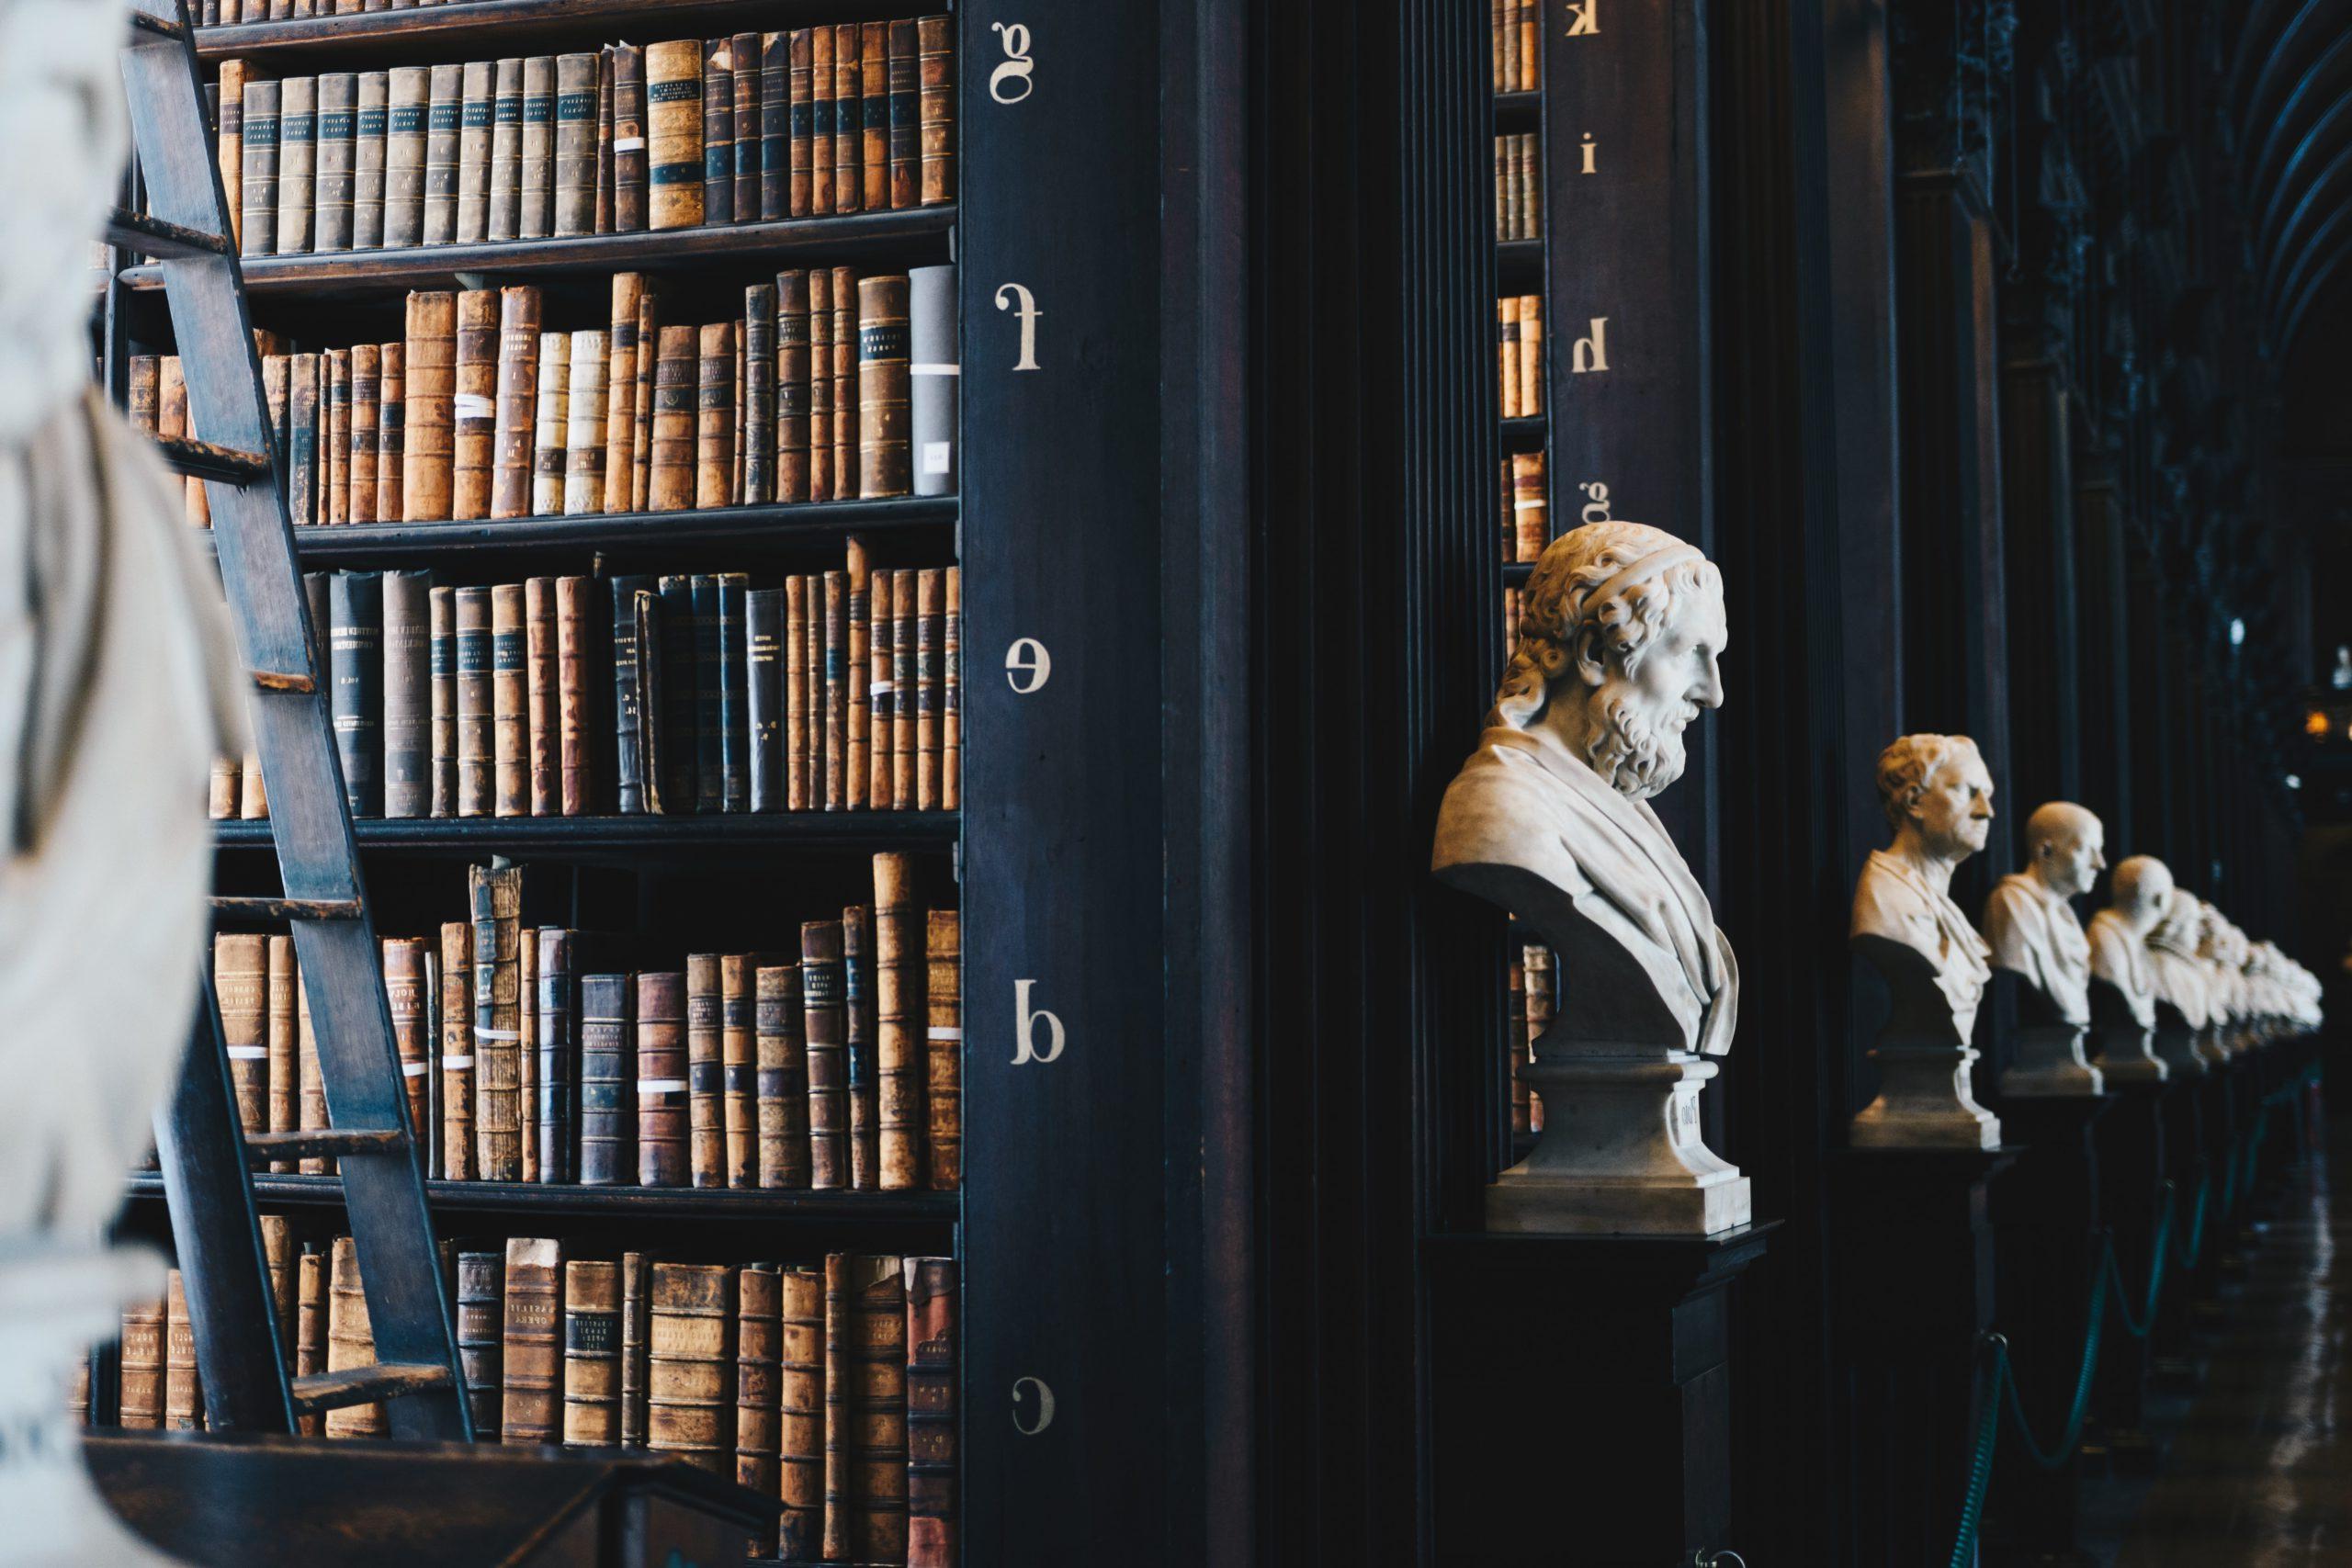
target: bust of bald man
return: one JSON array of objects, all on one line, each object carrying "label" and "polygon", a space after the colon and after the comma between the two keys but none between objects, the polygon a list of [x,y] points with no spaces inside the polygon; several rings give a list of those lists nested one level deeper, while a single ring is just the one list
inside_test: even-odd
[{"label": "bust of bald man", "polygon": [[1984,924],[1996,968],[2021,981],[2015,1058],[2000,1078],[2003,1094],[2025,1097],[2097,1095],[2102,1089],[2099,1070],[2089,1064],[2083,1052],[2083,1033],[2089,1021],[2090,953],[2070,900],[2087,890],[2105,865],[2103,825],[2092,812],[2068,802],[2051,802],[2037,808],[2027,820],[2027,868],[2002,878],[1988,897]]},{"label": "bust of bald man", "polygon": [[2166,1065],[2154,1052],[2155,982],[2144,944],[2173,896],[2169,869],[2152,856],[2132,856],[2116,866],[2111,881],[2110,902],[2093,916],[2087,933],[2091,966],[2090,1008],[2101,1071],[2115,1085],[2164,1082],[2169,1076]]}]

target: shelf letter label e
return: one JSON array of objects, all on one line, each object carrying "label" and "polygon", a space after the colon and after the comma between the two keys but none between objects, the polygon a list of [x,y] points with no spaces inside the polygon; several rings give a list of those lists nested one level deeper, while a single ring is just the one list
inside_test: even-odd
[{"label": "shelf letter label e", "polygon": [[1005,283],[994,294],[995,306],[1001,310],[1013,309],[1020,321],[1020,356],[1012,369],[1019,371],[1034,371],[1040,368],[1035,357],[1035,323],[1042,314],[1035,305],[1034,297],[1028,288],[1017,283]]},{"label": "shelf letter label e", "polygon": [[[1037,1436],[1052,1424],[1056,1411],[1055,1397],[1049,1386],[1037,1378],[1025,1376],[1014,1381],[1012,1391],[1014,1409],[1013,1421],[1016,1431],[1025,1436]],[[1024,1387],[1032,1390],[1035,1411],[1033,1424],[1024,1423],[1023,1409]]]},{"label": "shelf letter label e", "polygon": [[1009,646],[1005,661],[1008,682],[1017,694],[1031,694],[1041,689],[1050,678],[1052,666],[1049,652],[1042,643],[1034,638],[1023,637],[1015,640]]},{"label": "shelf letter label e", "polygon": [[[1031,1062],[1050,1064],[1058,1058],[1066,1046],[1066,1032],[1061,1021],[1050,1010],[1031,1009],[1030,1002],[1032,990],[1036,982],[1033,979],[1017,979],[1015,983],[1016,999],[1016,1049],[1012,1065],[1017,1066]],[[1044,1050],[1036,1049],[1035,1027],[1041,1021],[1045,1024],[1047,1044]]]},{"label": "shelf letter label e", "polygon": [[1005,58],[990,73],[989,86],[991,98],[1001,104],[1013,104],[1024,100],[1034,91],[1034,61],[1030,58],[1031,38],[1029,30],[1023,24],[990,23],[990,30],[999,34]]}]

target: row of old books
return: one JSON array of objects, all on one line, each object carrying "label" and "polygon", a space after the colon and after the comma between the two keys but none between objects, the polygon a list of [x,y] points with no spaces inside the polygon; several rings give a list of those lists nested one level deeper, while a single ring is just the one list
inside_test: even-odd
[{"label": "row of old books", "polygon": [[[312,625],[326,639],[329,707],[349,811],[356,817],[409,818],[960,808],[961,805],[960,569],[872,568],[862,542],[849,542],[846,570],[791,576],[756,589],[746,573],[540,577],[493,586],[435,587],[428,571],[306,573]],[[268,801],[255,756],[215,764],[209,805],[214,818],[266,817]]]},{"label": "row of old books", "polygon": [[1539,136],[1534,132],[1500,134],[1494,137],[1495,231],[1498,242],[1533,240],[1542,238],[1543,201]]},{"label": "row of old books", "polygon": [[1539,294],[1502,297],[1498,300],[1499,376],[1501,415],[1505,419],[1533,416],[1543,412],[1543,297]]},{"label": "row of old books", "polygon": [[1540,943],[1514,944],[1508,968],[1508,1026],[1504,1043],[1509,1070],[1511,1129],[1515,1135],[1542,1132],[1544,1124],[1542,1100],[1524,1078],[1522,1069],[1532,1059],[1532,1043],[1551,1026],[1555,1011],[1554,955],[1548,947]]},{"label": "row of old books", "polygon": [[290,19],[304,19],[461,3],[461,0],[202,0],[197,25],[204,27],[245,24]]},{"label": "row of old books", "polygon": [[[445,1179],[586,1185],[835,1190],[950,1190],[960,1185],[962,1015],[958,911],[919,908],[910,857],[890,852],[874,856],[874,900],[797,924],[789,952],[689,953],[679,968],[630,968],[631,941],[613,934],[534,922],[525,867],[472,868],[467,919],[444,922],[435,936],[383,938],[381,958],[413,1124],[427,1140],[426,1169]],[[329,1125],[307,998],[289,938],[223,932],[214,937],[213,978],[241,1123],[249,1134]],[[329,1160],[279,1161],[284,1171],[324,1174]]]},{"label": "row of old books", "polygon": [[1531,563],[1539,559],[1550,538],[1545,459],[1543,451],[1511,454],[1502,459],[1500,479],[1502,558],[1512,563]]},{"label": "row of old books", "polygon": [[217,86],[218,162],[242,254],[248,257],[569,237],[899,209],[952,202],[955,189],[953,20],[946,16],[605,47],[601,51],[261,80],[240,61],[224,62]]},{"label": "row of old books", "polygon": [[1491,79],[1496,94],[1540,90],[1541,85],[1543,0],[1490,0]]}]

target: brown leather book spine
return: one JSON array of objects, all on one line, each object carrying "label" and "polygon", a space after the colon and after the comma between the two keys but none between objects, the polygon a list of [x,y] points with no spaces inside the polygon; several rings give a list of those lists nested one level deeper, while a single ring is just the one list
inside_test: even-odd
[{"label": "brown leather book spine", "polygon": [[223,190],[232,250],[242,254],[243,101],[248,68],[243,61],[223,61],[219,68],[216,143],[216,164]]},{"label": "brown leather book spine", "polygon": [[807,1189],[809,1184],[806,1046],[802,1036],[803,1012],[799,968],[797,964],[760,965],[755,970],[755,1021],[757,1148],[757,1185],[768,1189]]},{"label": "brown leather book spine", "polygon": [[1548,505],[1542,453],[1511,455],[1510,470],[1514,524],[1514,559],[1524,563],[1539,559],[1549,541]]},{"label": "brown leather book spine", "polygon": [[435,586],[428,592],[429,674],[428,728],[429,810],[433,818],[449,818],[457,814],[458,702],[458,681],[457,589]]},{"label": "brown leather book spine", "polygon": [[786,809],[796,811],[808,808],[808,724],[810,714],[807,637],[808,620],[807,577],[796,575],[786,578],[784,645],[785,682],[785,763],[786,788]]},{"label": "brown leather book spine", "polygon": [[695,504],[705,509],[729,505],[733,462],[732,395],[733,323],[720,321],[699,328],[697,430]]},{"label": "brown leather book spine", "polygon": [[517,1111],[520,1156],[519,1180],[528,1183],[541,1182],[538,1107],[539,1103],[538,999],[538,929],[518,922],[516,937],[517,966]]},{"label": "brown leather book spine", "polygon": [[247,1134],[267,1131],[268,1096],[267,1002],[268,998],[267,939],[263,935],[220,933],[213,938],[213,981],[241,1128]]},{"label": "brown leather book spine", "polygon": [[569,1447],[609,1447],[619,1441],[620,1280],[618,1265],[609,1261],[571,1260],[564,1268],[564,1370],[562,1441]]},{"label": "brown leather book spine", "polygon": [[752,1189],[760,1185],[754,976],[765,954],[727,954],[718,960],[724,1138],[724,1179],[729,1188]]},{"label": "brown leather book spine", "polygon": [[277,208],[274,249],[276,255],[304,254],[311,249],[315,177],[316,76],[288,77],[279,84],[281,97],[278,118]]},{"label": "brown leather book spine", "polygon": [[939,809],[941,803],[941,717],[939,655],[943,636],[944,600],[943,573],[938,569],[924,569],[917,575],[916,675],[916,808],[922,810]]},{"label": "brown leather book spine", "polygon": [[529,813],[534,816],[560,815],[558,750],[558,642],[556,579],[534,576],[523,583]]},{"label": "brown leather book spine", "polygon": [[192,1326],[186,1300],[183,1273],[179,1269],[167,1269],[164,1339],[164,1408],[163,1429],[190,1431],[201,1429],[204,1424]]},{"label": "brown leather book spine", "polygon": [[724,1265],[661,1264],[651,1269],[647,1440],[652,1450],[671,1453],[724,1478],[732,1478],[735,1440],[734,1335],[736,1310],[733,1269]]},{"label": "brown leather book spine", "polygon": [[685,970],[687,1074],[689,1085],[690,1175],[693,1187],[726,1187],[727,1142],[723,1100],[723,1033],[721,1024],[722,997],[718,954],[688,954]]},{"label": "brown leather book spine", "polygon": [[164,1421],[166,1304],[160,1297],[151,1303],[125,1308],[121,1314],[121,1336],[119,1352],[119,1424],[125,1428],[141,1430],[161,1429]]},{"label": "brown leather book spine", "polygon": [[135,355],[130,358],[127,397],[127,414],[135,427],[151,435],[165,434],[161,423],[161,392],[162,357],[154,355]]},{"label": "brown leather book spine", "polygon": [[776,289],[773,282],[747,286],[739,351],[743,369],[743,423],[738,455],[743,477],[741,500],[746,504],[767,504],[775,502],[776,412],[775,373]]},{"label": "brown leather book spine", "polygon": [[238,759],[221,758],[214,761],[210,768],[208,785],[208,818],[213,820],[234,820],[238,813],[242,764]]},{"label": "brown leather book spine", "polygon": [[241,820],[266,819],[268,814],[266,790],[257,750],[250,747],[243,759],[237,792],[237,814]]},{"label": "brown leather book spine", "polygon": [[595,233],[598,148],[597,88],[599,60],[595,53],[577,52],[556,56],[553,139],[553,232],[558,238]]},{"label": "brown leather book spine", "polygon": [[637,1083],[639,1185],[649,1187],[681,1187],[688,1184],[688,1079],[685,1038],[686,976],[680,972],[640,974],[637,978]]},{"label": "brown leather book spine", "polygon": [[866,500],[908,494],[911,489],[910,397],[909,280],[904,273],[860,279],[858,286],[859,494]]},{"label": "brown leather book spine", "polygon": [[705,222],[715,226],[734,221],[734,135],[733,97],[735,80],[729,39],[722,38],[704,40],[701,81],[703,126]]},{"label": "brown leather book spine", "polygon": [[481,243],[488,237],[488,220],[492,167],[495,63],[487,60],[466,63],[462,71],[458,158],[458,190],[455,212],[455,242],[461,244]]},{"label": "brown leather book spine", "polygon": [[597,804],[591,735],[596,713],[592,705],[595,628],[591,620],[597,609],[596,579],[567,575],[555,580],[558,761],[555,807],[565,817],[592,814]]},{"label": "brown leather book spine", "polygon": [[953,17],[940,14],[917,19],[921,202],[926,206],[954,202],[956,193],[956,93],[953,45]]},{"label": "brown leather book spine", "polygon": [[379,395],[377,416],[376,491],[373,508],[374,521],[401,522],[404,514],[404,485],[406,400],[406,344],[389,343],[378,345]]},{"label": "brown leather book spine", "polygon": [[601,510],[609,514],[631,510],[637,429],[639,312],[643,291],[642,274],[620,273],[613,277],[606,346],[607,354],[604,480]]},{"label": "brown leather book spine", "polygon": [[782,503],[798,503],[809,501],[809,442],[810,387],[808,273],[797,269],[775,275],[775,500]]},{"label": "brown leather book spine", "polygon": [[[298,1131],[300,1056],[297,1039],[295,956],[291,936],[273,935],[267,940],[267,989],[266,1035],[268,1089],[266,1129],[272,1132]],[[289,1159],[272,1159],[268,1168],[275,1173],[293,1173],[297,1163]]]},{"label": "brown leather book spine", "polygon": [[864,210],[863,179],[862,73],[860,67],[860,29],[856,24],[837,24],[833,29],[834,131],[832,155],[834,169],[834,212],[847,214]]},{"label": "brown leather book spine", "polygon": [[846,572],[830,571],[823,574],[822,703],[823,706],[823,808],[839,811],[846,807],[848,610]]},{"label": "brown leather book spine", "polygon": [[603,45],[598,55],[596,80],[596,120],[592,131],[594,191],[592,231],[598,234],[614,233],[616,192],[613,146],[616,101],[615,76],[617,45]]},{"label": "brown leather book spine", "polygon": [[833,268],[831,293],[832,314],[831,362],[832,369],[832,486],[829,496],[834,500],[856,500],[860,423],[858,415],[856,270],[846,266]]},{"label": "brown leather book spine", "polygon": [[346,494],[345,512],[346,520],[356,525],[377,522],[378,454],[380,442],[381,347],[374,344],[357,344],[350,351],[350,411],[345,456]]},{"label": "brown leather book spine", "polygon": [[501,289],[466,289],[456,296],[455,330],[454,442],[452,461],[451,517],[476,520],[491,514],[496,407]]},{"label": "brown leather book spine", "polygon": [[854,200],[844,206],[838,199],[834,140],[836,115],[835,30],[830,24],[810,29],[809,66],[810,77],[811,132],[808,139],[810,176],[809,214],[819,216],[854,210]]},{"label": "brown leather book spine", "polygon": [[473,1039],[472,925],[469,922],[444,922],[440,928],[440,1064],[443,1178],[457,1180],[473,1179],[477,1174],[475,1131],[476,1053]]},{"label": "brown leather book spine", "polygon": [[922,1145],[923,1060],[917,1035],[925,961],[913,897],[911,862],[904,853],[884,852],[874,856],[875,985],[876,1086],[880,1187],[886,1190],[910,1190],[924,1185]]},{"label": "brown leather book spine", "polygon": [[907,1568],[956,1568],[958,1526],[956,1408],[957,1299],[956,1262],[945,1258],[909,1258],[904,1263],[907,1308]]},{"label": "brown leather book spine", "polygon": [[554,1239],[514,1237],[506,1240],[503,1347],[502,1440],[510,1443],[553,1443],[560,1435],[561,1341],[564,1309],[561,1246]]},{"label": "brown leather book spine", "polygon": [[[503,520],[531,514],[534,424],[538,395],[538,358],[542,310],[540,289],[531,286],[511,286],[499,290],[489,516]],[[461,341],[460,378],[468,369]],[[460,430],[466,429],[461,407]]]},{"label": "brown leather book spine", "polygon": [[318,521],[334,525],[348,523],[348,449],[350,434],[350,373],[348,350],[331,350],[322,355],[323,403],[319,438],[321,445],[319,466],[322,487]]},{"label": "brown leather book spine", "polygon": [[553,235],[553,201],[555,183],[554,141],[556,103],[556,62],[553,56],[532,56],[524,60],[520,150],[518,234],[522,239],[545,238]]},{"label": "brown leather book spine", "polygon": [[703,111],[703,43],[690,38],[650,44],[644,51],[647,99],[649,200],[651,230],[701,226],[705,220],[705,157]]},{"label": "brown leather book spine", "polygon": [[845,544],[846,638],[844,653],[845,750],[844,773],[847,809],[865,809],[870,805],[870,711],[867,687],[870,672],[871,616],[871,574],[865,539],[853,536]]},{"label": "brown leather book spine", "polygon": [[646,1442],[648,1362],[650,1303],[650,1263],[643,1253],[625,1252],[620,1262],[618,1442],[624,1447],[641,1448]]},{"label": "brown leather book spine", "polygon": [[528,710],[526,614],[523,583],[506,583],[490,588],[492,661],[491,672],[493,811],[498,818],[530,814],[529,766],[530,731]]},{"label": "brown leather book spine", "polygon": [[647,229],[648,164],[645,51],[639,46],[623,43],[615,46],[613,70],[614,89],[612,154],[614,191],[614,231],[625,233]]},{"label": "brown leather book spine", "polygon": [[[328,1272],[328,1314],[325,1371],[332,1372],[375,1365],[376,1358],[368,1312],[353,1237],[340,1236],[334,1240]],[[389,1433],[385,1411],[379,1402],[326,1412],[323,1429],[328,1438],[380,1437]]]},{"label": "brown leather book spine", "polygon": [[898,809],[912,809],[917,806],[916,671],[917,573],[910,569],[894,571],[891,594],[892,623],[892,796]]},{"label": "brown leather book spine", "polygon": [[458,1255],[456,1304],[457,1341],[469,1404],[478,1441],[498,1441],[502,1431],[504,1381],[503,1357],[505,1260],[503,1252],[462,1251]]},{"label": "brown leather book spine", "polygon": [[393,1034],[403,1080],[413,1135],[420,1139],[427,1136],[432,1043],[428,1016],[426,944],[423,938],[386,938],[381,940],[383,967]]},{"label": "brown leather book spine", "polygon": [[601,331],[581,331],[571,334],[564,502],[566,515],[586,515],[600,513],[604,504],[608,387],[607,333]]},{"label": "brown leather book spine", "polygon": [[[297,967],[296,994],[299,1113],[301,1129],[317,1129],[331,1126],[314,1029],[307,998],[307,987]],[[300,1158],[298,1174],[329,1174],[334,1168],[330,1157],[311,1156]]]},{"label": "brown leather book spine", "polygon": [[402,430],[402,518],[408,522],[438,521],[453,517],[455,423],[457,294],[441,291],[418,291],[407,296],[404,345],[404,384]]},{"label": "brown leather book spine", "polygon": [[821,1269],[788,1267],[779,1277],[779,1495],[783,1506],[779,1529],[779,1555],[786,1562],[815,1561],[821,1551],[825,1500],[826,1338],[826,1278]]},{"label": "brown leather book spine", "polygon": [[[734,1479],[768,1499],[778,1496],[780,1357],[780,1275],[774,1264],[746,1263],[738,1273]],[[769,1548],[763,1534],[755,1539],[763,1552]]]},{"label": "brown leather book spine", "polygon": [[650,286],[640,295],[639,310],[635,436],[633,446],[634,470],[631,476],[630,511],[644,512],[650,508],[652,441],[653,398],[660,345],[656,294]]},{"label": "brown leather book spine", "polygon": [[853,1562],[853,1539],[856,1532],[854,1499],[857,1416],[852,1370],[856,1337],[860,1331],[854,1257],[844,1254],[828,1255],[824,1267],[824,1330],[823,1511],[820,1556],[824,1562]]},{"label": "brown leather book spine", "polygon": [[912,209],[920,204],[920,171],[921,167],[918,24],[911,17],[888,23],[888,76],[887,125],[888,206],[894,209]]},{"label": "brown leather book spine", "polygon": [[754,32],[734,34],[727,46],[732,72],[730,146],[731,159],[731,221],[741,225],[760,220],[760,130],[762,103],[761,34]]},{"label": "brown leather book spine", "polygon": [[241,257],[266,256],[275,251],[279,152],[277,144],[282,96],[278,82],[248,82],[244,85],[242,107],[241,161],[236,232]]},{"label": "brown leather book spine", "polygon": [[941,754],[941,809],[960,810],[961,803],[962,725],[960,567],[950,567],[943,570],[944,604],[939,652]]},{"label": "brown leather book spine", "polygon": [[492,63],[492,121],[490,142],[486,229],[488,240],[509,241],[519,238],[523,74],[524,62],[518,57],[506,57]]},{"label": "brown leather book spine", "polygon": [[457,210],[461,172],[464,93],[464,68],[460,63],[431,66],[428,110],[424,123],[422,194],[422,242],[427,245],[453,243],[457,232]]},{"label": "brown leather book spine", "polygon": [[875,947],[871,908],[863,905],[845,907],[842,917],[842,993],[850,1137],[850,1187],[854,1190],[878,1190],[878,1108],[876,1092],[873,983]]},{"label": "brown leather book spine", "polygon": [[819,210],[812,205],[812,152],[816,108],[812,88],[813,43],[812,29],[804,28],[790,31],[785,38],[787,110],[787,161],[786,200],[787,215],[795,218],[811,216]]},{"label": "brown leather book spine", "polygon": [[877,570],[869,573],[867,610],[867,672],[866,684],[868,754],[867,803],[875,810],[888,810],[894,807],[893,779],[893,651],[892,643],[894,572]]},{"label": "brown leather book spine", "polygon": [[521,1177],[519,912],[522,868],[474,866],[468,872],[473,937],[472,992],[476,1083],[475,1124],[477,1167],[482,1179],[514,1181]]},{"label": "brown leather book spine", "polygon": [[[316,1250],[307,1250],[296,1259],[297,1295],[294,1370],[296,1377],[314,1376],[326,1371],[328,1322],[327,1258]],[[312,1414],[298,1416],[297,1428],[300,1435],[313,1437],[322,1435],[322,1416]]]},{"label": "brown leather book spine", "polygon": [[804,922],[802,929],[803,1034],[808,1076],[810,1185],[818,1190],[847,1188],[851,1173],[848,1154],[849,1111],[842,970],[843,933],[841,921]]},{"label": "brown leather book spine", "polygon": [[694,326],[663,326],[659,329],[652,400],[650,466],[649,509],[657,512],[688,509],[696,503],[698,332]]},{"label": "brown leather book spine", "polygon": [[532,461],[531,510],[535,516],[560,515],[563,505],[570,408],[571,333],[548,332],[539,335]]},{"label": "brown leather book spine", "polygon": [[283,1214],[262,1214],[257,1217],[270,1292],[270,1310],[281,1356],[291,1358],[295,1346],[295,1256],[288,1220]]},{"label": "brown leather book spine", "polygon": [[808,273],[808,499],[819,502],[834,499],[834,386],[831,374],[834,314],[832,307],[832,274],[831,269],[816,268]]},{"label": "brown leather book spine", "polygon": [[318,506],[318,446],[322,367],[317,354],[306,353],[290,355],[287,452],[287,490],[292,526],[314,526],[322,520]]},{"label": "brown leather book spine", "polygon": [[961,1004],[960,915],[956,909],[935,909],[926,912],[926,1030],[927,1186],[937,1190],[952,1190],[960,1185],[961,1145],[960,1088],[963,1037]]},{"label": "brown leather book spine", "polygon": [[901,1258],[892,1256],[853,1255],[849,1261],[857,1323],[852,1340],[850,1373],[855,1414],[851,1504],[857,1522],[851,1560],[865,1563],[902,1563],[906,1561],[908,1528],[907,1314]]}]

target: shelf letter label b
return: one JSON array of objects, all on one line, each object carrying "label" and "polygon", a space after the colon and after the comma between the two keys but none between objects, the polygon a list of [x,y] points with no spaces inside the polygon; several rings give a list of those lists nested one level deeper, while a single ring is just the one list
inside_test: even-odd
[{"label": "shelf letter label b", "polygon": [[[1032,990],[1036,982],[1033,979],[1017,979],[1015,983],[1016,999],[1016,1049],[1012,1065],[1018,1066],[1032,1062],[1050,1064],[1058,1058],[1066,1046],[1066,1032],[1060,1020],[1050,1010],[1031,1009],[1030,1002]],[[1035,1047],[1035,1026],[1041,1021],[1045,1024],[1047,1044],[1042,1051]]]},{"label": "shelf letter label b", "polygon": [[1023,24],[990,23],[990,30],[1001,35],[1001,47],[1006,57],[991,73],[989,82],[989,94],[996,102],[1011,105],[1024,100],[1034,89],[1030,31]]},{"label": "shelf letter label b", "polygon": [[1023,637],[1015,640],[1008,648],[1005,663],[1009,684],[1017,694],[1031,694],[1041,689],[1050,678],[1052,667],[1049,652],[1042,643],[1034,638]]}]

